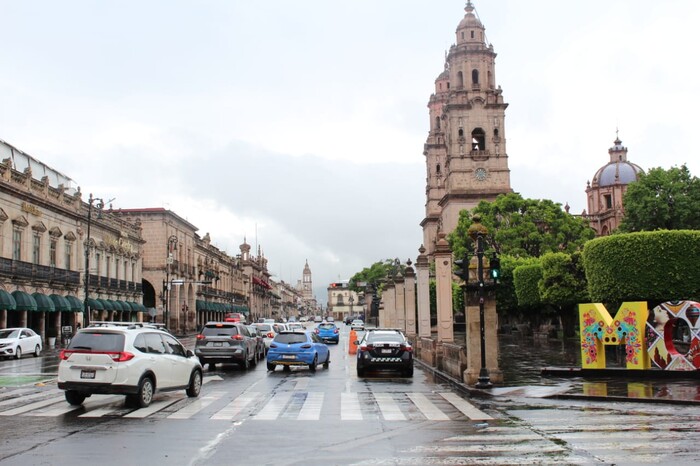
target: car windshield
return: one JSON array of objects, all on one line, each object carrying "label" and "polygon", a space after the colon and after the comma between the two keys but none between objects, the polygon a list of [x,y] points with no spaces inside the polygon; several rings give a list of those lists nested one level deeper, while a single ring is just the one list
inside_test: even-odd
[{"label": "car windshield", "polygon": [[239,333],[237,327],[232,325],[206,325],[202,331],[202,335],[207,336],[227,336],[225,337],[236,335]]},{"label": "car windshield", "polygon": [[95,331],[78,332],[71,340],[68,349],[84,349],[92,351],[117,352],[123,351],[125,337],[123,333],[118,333]]},{"label": "car windshield", "polygon": [[268,324],[257,324],[256,327],[262,332],[269,332],[272,330],[272,326]]},{"label": "car windshield", "polygon": [[335,325],[331,323],[322,323],[324,324],[319,324],[319,326],[317,326],[321,329],[331,329],[335,328]]},{"label": "car windshield", "polygon": [[403,343],[404,339],[402,335],[397,333],[382,333],[378,334],[376,333],[372,333],[368,336],[367,341],[371,343],[374,342],[392,342]]},{"label": "car windshield", "polygon": [[274,341],[278,343],[288,344],[307,343],[307,337],[305,334],[295,333],[286,333],[275,336]]},{"label": "car windshield", "polygon": [[0,330],[0,339],[13,338],[17,338],[19,331],[16,329],[7,329],[5,330]]}]

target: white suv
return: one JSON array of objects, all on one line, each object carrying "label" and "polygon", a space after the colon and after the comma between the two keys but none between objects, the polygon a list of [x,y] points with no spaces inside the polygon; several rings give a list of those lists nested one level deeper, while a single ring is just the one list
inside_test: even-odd
[{"label": "white suv", "polygon": [[72,405],[81,405],[85,399],[93,394],[125,394],[127,404],[138,407],[145,407],[150,404],[156,390],[161,391],[184,389],[189,397],[199,397],[202,383],[202,366],[191,350],[186,350],[178,340],[167,332],[147,324],[133,323],[99,323],[79,330],[73,337],[68,347],[61,351],[58,372],[58,388],[65,390],[66,401]]}]

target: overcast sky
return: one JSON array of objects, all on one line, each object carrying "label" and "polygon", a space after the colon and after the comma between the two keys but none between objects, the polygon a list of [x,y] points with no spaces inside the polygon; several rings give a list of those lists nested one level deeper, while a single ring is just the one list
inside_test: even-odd
[{"label": "overcast sky", "polygon": [[[115,199],[114,208],[166,207],[190,221],[222,249],[235,256],[243,239],[262,248],[274,277],[296,285],[308,258],[317,298],[326,303],[325,286],[386,258],[415,259],[423,236],[419,224],[425,213],[425,160],[422,152],[429,126],[427,103],[464,10],[464,0],[210,0],[32,1],[0,0],[0,138],[74,179],[84,193]],[[630,159],[645,169],[687,164],[693,174],[700,175],[700,161],[692,135],[697,131],[700,3],[696,0],[476,0],[474,4],[497,54],[496,80],[507,102],[506,133],[512,189],[526,197],[551,199],[579,213],[586,207],[585,184],[608,161],[617,127]]]}]

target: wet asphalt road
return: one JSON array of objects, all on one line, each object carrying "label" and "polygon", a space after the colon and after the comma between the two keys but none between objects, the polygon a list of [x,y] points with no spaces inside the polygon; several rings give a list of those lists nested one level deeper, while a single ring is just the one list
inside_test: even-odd
[{"label": "wet asphalt road", "polygon": [[[0,421],[3,433],[0,443],[0,464],[26,465],[53,464],[162,464],[185,465],[228,464],[254,465],[403,464],[637,464],[645,462],[685,464],[700,461],[697,445],[700,438],[700,408],[620,403],[593,403],[520,397],[515,393],[491,399],[464,399],[445,385],[437,383],[417,365],[414,378],[408,380],[389,373],[356,378],[354,356],[347,354],[347,332],[345,328],[339,346],[331,345],[331,367],[311,373],[305,368],[268,373],[262,363],[247,372],[233,365],[205,371],[205,384],[199,399],[189,399],[180,392],[158,395],[150,408],[136,410],[124,407],[123,397],[93,396],[78,410],[66,404],[51,378],[0,389]],[[56,371],[55,355],[18,361],[0,361],[0,377],[20,374],[27,379]]]}]

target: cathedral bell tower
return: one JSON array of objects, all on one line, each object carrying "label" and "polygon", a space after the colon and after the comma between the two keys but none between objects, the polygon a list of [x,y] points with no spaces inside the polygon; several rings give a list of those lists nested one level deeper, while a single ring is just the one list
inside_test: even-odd
[{"label": "cathedral bell tower", "polygon": [[427,170],[426,203],[426,215],[421,224],[424,235],[424,244],[429,255],[433,253],[439,232],[450,233],[456,228],[460,210],[475,208],[481,200],[494,201],[499,194],[512,193],[505,136],[505,110],[509,104],[504,103],[501,87],[495,84],[495,53],[492,45],[487,42],[485,29],[477,15],[472,2],[468,1],[465,8],[466,13],[456,30],[456,43],[452,45],[446,55],[444,70],[435,80],[435,91],[429,98],[430,130],[424,149]]}]

